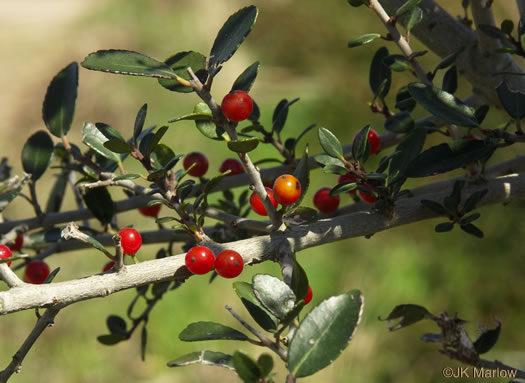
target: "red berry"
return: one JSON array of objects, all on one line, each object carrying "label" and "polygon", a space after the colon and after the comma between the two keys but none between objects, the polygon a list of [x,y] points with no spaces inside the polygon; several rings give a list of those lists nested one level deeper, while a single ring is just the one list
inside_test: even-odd
[{"label": "red berry", "polygon": [[14,242],[14,243],[9,246],[8,247],[13,251],[17,251],[21,250],[22,246],[23,246],[24,238],[22,234],[17,234],[17,236]]},{"label": "red berry", "polygon": [[[267,216],[268,214],[262,202],[259,197],[255,191],[253,191],[251,196],[250,199],[250,205],[252,209],[256,214],[264,216]],[[274,193],[272,189],[268,187],[265,187],[265,189],[271,202],[275,209],[276,207],[277,209],[278,204],[275,198]]]},{"label": "red berry", "polygon": [[330,196],[330,187],[322,187],[314,194],[313,202],[316,208],[323,213],[330,214],[336,211],[338,207],[340,202],[340,198],[338,195]]},{"label": "red berry", "polygon": [[157,217],[162,205],[163,204],[157,204],[153,205],[144,207],[138,209],[141,214],[147,217]]},{"label": "red berry", "polygon": [[135,254],[140,248],[142,244],[142,239],[140,233],[136,230],[132,228],[125,228],[120,230],[119,234],[121,238],[121,243],[124,253],[124,254],[131,255]]},{"label": "red berry", "polygon": [[197,152],[192,152],[188,154],[184,157],[183,166],[186,171],[193,163],[197,163],[189,172],[190,175],[196,177],[200,177],[204,175],[208,169],[208,161],[206,157],[203,153]]},{"label": "red berry", "polygon": [[[10,248],[2,244],[0,244],[0,259],[4,259],[9,258],[12,256],[12,252],[11,252]],[[10,266],[12,262],[7,262],[7,265]]]},{"label": "red berry", "polygon": [[185,257],[185,264],[188,269],[191,273],[200,275],[205,274],[212,270],[214,268],[215,258],[213,252],[209,248],[202,246],[197,246],[190,249],[187,253]]},{"label": "red berry", "polygon": [[237,122],[242,121],[246,119],[251,115],[253,108],[253,101],[251,97],[245,92],[240,90],[235,90],[228,94],[223,98],[221,106],[221,110],[224,116],[228,119],[232,121]]},{"label": "red berry", "polygon": [[217,273],[221,276],[225,278],[233,278],[237,276],[242,272],[244,263],[243,259],[239,253],[235,251],[231,250],[224,250],[218,254],[215,263],[215,269]]},{"label": "red berry", "polygon": [[285,174],[280,176],[274,181],[273,188],[277,202],[285,206],[290,205],[297,201],[301,194],[301,185],[298,179],[292,175],[288,174]]},{"label": "red berry", "polygon": [[470,141],[474,141],[481,140],[481,138],[475,135],[469,135],[465,137],[466,139]]},{"label": "red berry", "polygon": [[23,278],[25,282],[35,284],[42,284],[50,274],[50,270],[48,265],[44,262],[40,260],[33,260],[27,264],[25,269]]},{"label": "red berry", "polygon": [[114,261],[110,261],[106,263],[103,268],[102,272],[106,272],[112,269],[115,263]]},{"label": "red berry", "polygon": [[306,297],[304,298],[305,304],[306,304],[310,303],[311,299],[312,301],[313,293],[312,289],[309,285]]},{"label": "red berry", "polygon": [[[338,180],[338,184],[344,183],[347,182],[358,182],[358,179],[353,175],[349,173],[339,176]],[[355,194],[356,190],[356,189],[346,192],[349,194]]]},{"label": "red berry", "polygon": [[[380,137],[376,131],[372,129],[370,129],[368,133],[368,142],[370,146],[370,155],[373,155],[379,151],[381,145],[380,138]],[[357,135],[357,133],[354,136],[354,140]]]},{"label": "red berry", "polygon": [[222,173],[226,172],[228,170],[232,171],[227,175],[230,176],[240,174],[244,172],[244,169],[240,161],[236,159],[232,158],[228,158],[223,161],[219,169],[219,172]]},{"label": "red berry", "polygon": [[371,193],[372,189],[369,185],[362,185],[365,189],[370,190],[370,193],[365,192],[361,190],[359,190],[359,194],[362,200],[370,204],[375,204],[377,201],[376,197]]}]

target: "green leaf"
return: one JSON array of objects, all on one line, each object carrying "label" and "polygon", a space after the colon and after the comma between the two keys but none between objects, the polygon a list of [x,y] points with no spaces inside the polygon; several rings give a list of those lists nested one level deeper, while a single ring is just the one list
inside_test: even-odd
[{"label": "green leaf", "polygon": [[352,147],[352,156],[355,161],[361,161],[365,162],[368,158],[370,153],[370,145],[368,141],[368,136],[370,129],[370,125],[367,125],[356,133],[353,140]]},{"label": "green leaf", "polygon": [[250,90],[257,76],[260,64],[259,65],[259,61],[256,61],[243,71],[237,78],[232,86],[231,91],[237,90],[241,90],[248,93]]},{"label": "green leaf", "polygon": [[66,135],[71,127],[74,115],[77,96],[78,80],[78,64],[73,62],[58,73],[52,80],[47,89],[43,105],[43,119],[48,130],[55,136],[60,138]]},{"label": "green leaf", "polygon": [[[189,66],[202,83],[205,83],[207,78],[206,63],[206,57],[200,53],[192,51],[183,51],[185,52],[180,52],[168,58],[165,62],[177,76],[188,81],[191,79],[187,71]],[[182,93],[189,93],[193,91],[192,87],[182,85],[175,79],[166,79],[162,78],[158,80],[160,85],[169,90]]]},{"label": "green leaf", "polygon": [[152,152],[156,147],[168,129],[168,127],[166,126],[162,126],[157,130],[149,143],[147,150],[147,157],[150,157]]},{"label": "green leaf", "polygon": [[363,300],[361,294],[358,290],[353,290],[343,294],[324,301],[309,312],[295,332],[290,342],[288,352],[288,370],[298,377],[310,376],[330,364],[335,360],[348,345],[360,320],[363,307]]},{"label": "green leaf", "polygon": [[341,143],[333,133],[327,129],[320,127],[318,131],[319,140],[322,147],[327,154],[332,157],[342,160],[344,159],[343,154],[343,148]]},{"label": "green leaf", "polygon": [[[457,70],[456,66],[452,66],[449,70],[447,70],[443,78],[443,82],[442,86],[443,90],[451,94],[455,93],[457,89],[457,83],[458,79]],[[474,115],[476,119],[478,121],[476,113]]]},{"label": "green leaf", "polygon": [[120,162],[120,155],[106,148],[104,145],[104,143],[109,140],[97,129],[95,125],[89,122],[85,122],[82,131],[82,141],[89,147],[99,154],[108,159],[115,162]]},{"label": "green leaf", "polygon": [[327,165],[323,168],[323,172],[329,174],[343,175],[347,173],[347,169],[344,167],[337,165]]},{"label": "green leaf", "polygon": [[451,94],[442,90],[423,83],[411,83],[407,86],[412,97],[428,111],[437,117],[447,122],[461,126],[474,127],[479,126],[474,113],[474,109],[464,103]]},{"label": "green leaf", "polygon": [[97,340],[101,343],[105,345],[114,345],[126,339],[127,338],[122,335],[114,334],[110,334],[106,335],[102,335],[97,337]]},{"label": "green leaf", "polygon": [[307,275],[305,271],[299,263],[296,258],[295,253],[292,257],[293,262],[293,266],[292,277],[290,286],[297,300],[301,300],[305,298],[308,291],[309,283]]},{"label": "green leaf", "polygon": [[476,109],[475,114],[476,118],[480,124],[483,122],[489,110],[490,109],[488,105],[482,105]]},{"label": "green leaf", "polygon": [[463,217],[460,221],[460,225],[466,225],[471,223],[480,218],[480,213],[476,213]]},{"label": "green leaf", "polygon": [[269,310],[272,314],[281,319],[285,317],[291,309],[293,309],[296,299],[295,295],[290,287],[285,283],[279,279],[270,275],[262,274],[255,274],[252,280],[254,293],[257,298],[267,310]]},{"label": "green leaf", "polygon": [[458,209],[459,204],[461,200],[461,196],[465,181],[461,180],[462,181],[458,180],[454,183],[452,191],[450,195],[445,197],[444,200],[444,205],[450,212],[455,213]]},{"label": "green leaf", "polygon": [[155,223],[159,224],[163,224],[169,222],[171,222],[177,220],[175,217],[166,216],[168,217],[162,217],[156,218]]},{"label": "green leaf", "polygon": [[338,184],[331,189],[329,195],[333,196],[341,194],[357,189],[357,183],[353,182],[344,182]]},{"label": "green leaf", "polygon": [[442,222],[444,223],[437,224],[435,227],[435,232],[440,233],[444,232],[448,232],[452,230],[454,226],[454,223],[452,222]]},{"label": "green leaf", "polygon": [[206,194],[206,195],[212,192],[212,191],[222,180],[225,176],[229,174],[230,173],[222,173],[212,178],[208,181],[204,187],[204,194]]},{"label": "green leaf", "polygon": [[309,178],[310,173],[308,151],[308,145],[306,145],[302,156],[293,173],[293,175],[299,180],[301,187],[301,194],[298,200],[296,201],[289,207],[290,211],[298,207],[299,207],[305,196],[309,188],[310,182],[310,176]]},{"label": "green leaf", "polygon": [[46,213],[52,213],[59,212],[64,198],[65,192],[68,182],[69,172],[65,172],[58,175],[51,191],[47,200]]},{"label": "green leaf", "polygon": [[371,62],[369,78],[369,84],[371,89],[375,96],[381,99],[385,98],[389,91],[391,83],[391,70],[384,63],[384,59],[390,55],[386,47],[382,47],[377,50]]},{"label": "green leaf", "polygon": [[141,348],[140,346],[141,352],[141,360],[144,361],[145,361],[145,357],[147,341],[147,333],[146,322],[144,322],[141,333]]},{"label": "green leaf", "polygon": [[103,145],[105,148],[115,153],[130,153],[134,150],[133,149],[130,144],[127,143],[123,141],[112,139],[109,140],[104,142]]},{"label": "green leaf", "polygon": [[219,69],[220,65],[230,59],[250,32],[256,20],[258,13],[258,11],[256,7],[252,5],[241,9],[229,17],[218,33],[211,50],[209,61],[209,71],[211,76],[215,76]]},{"label": "green leaf", "polygon": [[385,129],[394,133],[406,133],[412,130],[415,126],[414,120],[412,118],[409,112],[401,111],[401,112],[387,118],[385,121],[384,127]]},{"label": "green leaf", "polygon": [[495,149],[494,145],[485,143],[484,141],[476,141],[461,139],[441,144],[430,148],[416,156],[413,161],[408,166],[406,174],[409,177],[424,177],[442,173],[462,167],[476,161],[487,158]]},{"label": "green leaf", "polygon": [[100,187],[96,188],[87,189],[83,196],[84,201],[88,208],[99,221],[103,224],[109,224],[111,221],[115,213],[115,206],[111,197],[111,196],[106,187]]},{"label": "green leaf", "polygon": [[469,234],[470,234],[480,239],[484,237],[484,235],[483,233],[478,227],[471,223],[468,224],[460,226],[462,230]]},{"label": "green leaf", "polygon": [[54,279],[59,272],[60,271],[60,267],[57,267],[47,276],[43,283],[44,284],[50,284]]},{"label": "green leaf", "polygon": [[136,117],[134,125],[134,129],[133,136],[135,145],[143,129],[147,113],[147,104],[144,104],[139,110]]},{"label": "green leaf", "polygon": [[153,150],[151,154],[151,158],[154,162],[154,167],[159,169],[166,166],[170,161],[176,157],[176,156],[172,149],[168,146],[164,144],[157,144]]},{"label": "green leaf", "polygon": [[411,33],[409,32],[418,24],[422,21],[424,14],[423,15],[423,10],[419,7],[414,7],[410,12],[407,17],[406,20],[406,25],[407,33]]},{"label": "green leaf", "polygon": [[445,207],[439,203],[435,201],[429,200],[420,200],[421,204],[425,207],[431,210],[435,213],[439,215],[446,215],[447,213]]},{"label": "green leaf", "polygon": [[452,65],[456,62],[457,58],[465,49],[464,47],[460,47],[458,50],[447,56],[438,64],[434,70],[434,73],[441,69],[444,69]]},{"label": "green leaf", "polygon": [[405,87],[401,87],[396,96],[396,101],[395,108],[400,109],[398,110],[410,112],[414,109],[416,105],[416,101],[411,96],[407,86],[403,86]]},{"label": "green leaf", "polygon": [[316,124],[311,124],[300,133],[294,141],[293,149],[294,151],[296,147],[301,138],[304,137],[305,134],[311,130],[316,127]]},{"label": "green leaf", "polygon": [[251,137],[251,138],[242,139],[229,141],[227,144],[228,148],[232,151],[238,153],[247,153],[252,151],[256,149],[259,143],[259,139],[255,137]]},{"label": "green leaf", "polygon": [[473,210],[482,199],[488,192],[488,188],[483,190],[477,191],[470,195],[464,204],[463,209],[465,213],[467,213]]},{"label": "green leaf", "polygon": [[491,329],[487,329],[480,326],[482,331],[481,333],[474,343],[474,348],[478,354],[482,354],[487,352],[497,343],[501,329],[501,321],[496,318],[497,324],[496,328]]},{"label": "green leaf", "polygon": [[403,304],[395,307],[388,316],[387,318],[383,319],[379,318],[379,320],[392,321],[398,319],[401,321],[396,325],[388,328],[391,332],[413,324],[423,319],[432,318],[433,316],[427,309],[421,306],[412,304]]},{"label": "green leaf", "polygon": [[274,365],[272,356],[268,353],[264,353],[259,356],[257,363],[258,364],[261,371],[261,376],[263,377],[267,377],[270,373],[272,370]]},{"label": "green leaf", "polygon": [[108,72],[116,74],[132,75],[159,78],[173,79],[176,75],[169,66],[162,62],[148,56],[133,51],[121,50],[111,50],[100,50],[88,55],[81,64],[86,69]]},{"label": "green leaf", "polygon": [[236,371],[240,378],[246,383],[257,383],[262,376],[263,376],[261,370],[256,362],[249,356],[245,353],[241,351],[235,351],[233,357],[233,364]]},{"label": "green leaf", "polygon": [[126,142],[123,136],[114,128],[107,124],[99,122],[98,121],[95,125],[95,126],[107,139],[112,140],[117,140],[126,143]]},{"label": "green leaf", "polygon": [[52,158],[54,146],[51,138],[47,132],[43,130],[40,130],[32,135],[26,142],[22,150],[22,165],[25,172],[31,174],[31,178],[33,182],[37,181],[43,174],[47,168]]},{"label": "green leaf", "polygon": [[369,33],[371,34],[366,34],[352,39],[347,43],[348,48],[352,48],[365,45],[370,43],[381,37],[381,35],[377,33]]},{"label": "green leaf", "polygon": [[400,55],[390,55],[386,57],[385,57],[383,61],[385,65],[389,67],[392,71],[398,72],[402,72],[410,69],[411,68],[411,64],[404,56]]},{"label": "green leaf", "polygon": [[498,97],[505,110],[512,118],[520,120],[525,116],[525,93],[518,91],[512,91],[505,80],[496,88]]},{"label": "green leaf", "polygon": [[209,340],[215,340],[219,339],[224,340],[239,340],[244,341],[249,339],[246,335],[230,327],[218,323],[212,322],[202,321],[189,324],[179,335],[179,339],[186,342]]},{"label": "green leaf", "polygon": [[141,176],[140,174],[128,173],[116,177],[112,180],[116,181],[125,180],[130,180],[134,179],[141,178]]},{"label": "green leaf", "polygon": [[407,0],[404,4],[399,7],[395,13],[396,16],[398,17],[404,14],[412,11],[422,0]]},{"label": "green leaf", "polygon": [[264,330],[272,332],[276,330],[278,321],[276,317],[265,308],[264,308],[255,295],[252,285],[246,282],[233,282],[233,288],[252,317]]},{"label": "green leaf", "polygon": [[290,106],[299,100],[299,98],[296,98],[289,102],[287,99],[282,99],[278,104],[274,110],[272,118],[272,132],[276,132],[280,133],[282,130],[286,122]]},{"label": "green leaf", "polygon": [[334,158],[326,154],[319,154],[314,157],[315,162],[322,166],[322,167],[330,165],[335,165],[344,168],[344,164],[340,159],[336,158]]},{"label": "green leaf", "polygon": [[395,180],[405,177],[407,169],[413,160],[418,156],[422,149],[426,138],[426,131],[423,129],[414,129],[401,140],[395,151],[400,154],[396,156],[390,161],[389,173],[390,183]]},{"label": "green leaf", "polygon": [[169,362],[167,364],[168,367],[175,367],[184,366],[192,364],[201,363],[205,365],[209,365],[214,366],[223,367],[234,370],[232,356],[224,353],[211,351],[201,351],[187,354]]},{"label": "green leaf", "polygon": [[[196,119],[195,122],[198,129],[204,136],[216,140],[223,140],[224,130],[211,121],[207,120],[202,120]],[[194,114],[207,115],[213,115],[211,110],[206,103],[202,102],[197,103],[193,109]]]},{"label": "green leaf", "polygon": [[119,316],[115,315],[109,315],[106,320],[106,324],[111,334],[124,335],[128,334],[127,333],[127,324],[123,318]]}]

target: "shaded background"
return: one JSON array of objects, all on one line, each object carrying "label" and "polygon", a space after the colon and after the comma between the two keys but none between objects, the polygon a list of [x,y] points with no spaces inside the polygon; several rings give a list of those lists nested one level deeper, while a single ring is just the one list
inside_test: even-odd
[{"label": "shaded background", "polygon": [[[419,335],[437,330],[431,324],[424,322],[391,334],[387,324],[376,319],[387,315],[397,303],[420,303],[436,314],[445,311],[471,321],[466,325],[473,338],[477,335],[478,320],[492,327],[497,316],[504,323],[499,343],[486,357],[524,368],[525,344],[523,301],[524,292],[523,273],[525,265],[522,246],[524,202],[505,207],[495,206],[483,209],[479,225],[487,236],[483,241],[456,230],[446,234],[434,234],[436,219],[375,234],[371,239],[358,238],[301,252],[298,257],[308,273],[314,293],[312,306],[329,297],[357,287],[365,296],[365,310],[359,328],[350,346],[334,364],[302,382],[392,381],[442,381],[442,368],[458,365],[437,352],[437,345],[421,343]],[[79,62],[91,51],[113,48],[134,50],[161,59],[183,50],[195,50],[207,54],[220,27],[231,13],[248,4],[240,1],[190,1],[112,1],[25,0],[4,2],[0,17],[2,133],[0,153],[10,158],[15,174],[21,174],[20,152],[27,137],[43,127],[40,108],[50,79],[73,60]],[[383,119],[368,112],[367,103],[372,97],[368,84],[368,62],[382,42],[349,51],[345,42],[360,34],[385,31],[370,10],[350,8],[344,0],[332,2],[278,0],[254,1],[260,12],[253,32],[215,79],[213,93],[219,101],[241,71],[258,59],[262,66],[251,93],[262,109],[262,122],[269,125],[274,106],[283,98],[302,98],[291,109],[283,137],[295,136],[312,122],[330,129],[347,145],[356,131],[368,123],[381,134]],[[101,346],[95,337],[106,332],[105,319],[108,314],[123,315],[135,292],[130,291],[70,306],[58,315],[55,326],[44,333],[25,360],[21,374],[12,377],[11,382],[51,381],[56,382],[226,382],[235,380],[231,371],[201,366],[167,369],[166,362],[188,352],[206,349],[228,352],[240,347],[256,358],[262,351],[248,345],[224,342],[182,343],[176,335],[188,324],[197,320],[213,320],[240,328],[224,309],[226,302],[242,315],[247,315],[231,287],[231,281],[219,279],[209,286],[206,278],[192,278],[182,288],[165,296],[150,317],[146,363],[140,361],[139,336],[113,347]],[[106,122],[130,137],[136,112],[143,103],[149,103],[146,125],[164,125],[169,118],[189,113],[198,100],[195,95],[172,93],[157,85],[156,80],[92,72],[81,68],[78,102],[74,124],[69,135],[71,142],[80,142],[82,122]],[[198,134],[191,121],[172,126],[164,138],[177,154],[196,150],[205,151],[210,160],[209,176],[217,174],[220,161],[231,154],[222,143],[211,141]],[[29,332],[35,320],[34,312],[28,311],[0,318],[0,369],[5,367]],[[61,267],[58,282],[99,272],[106,260],[96,251],[87,250],[49,257],[50,268]],[[122,214],[118,224],[154,230],[155,223],[133,211]],[[30,217],[33,210],[20,198],[4,212],[7,219]],[[337,177],[316,171],[305,204],[309,204],[317,187],[335,184]],[[238,280],[250,281],[254,273],[268,272],[279,276],[278,266],[267,263],[247,268]],[[505,15],[517,20],[517,13],[512,1],[495,3],[498,22]],[[37,186],[44,205],[54,171],[49,169]],[[491,110],[484,126],[493,127],[506,119],[499,111]],[[313,130],[299,146],[309,143],[311,154],[321,151]],[[454,15],[462,14],[460,1],[440,1]],[[430,71],[439,61],[431,52],[421,59],[423,66]],[[273,148],[260,148],[251,156],[255,159],[278,155]],[[150,245],[141,250],[139,259],[153,258],[159,246]],[[411,79],[405,74],[394,74],[393,91]],[[508,158],[519,151],[515,146],[498,157]],[[114,200],[125,198],[121,190],[111,190]],[[69,189],[64,209],[74,208]],[[285,371],[279,366],[277,381],[284,381]],[[471,85],[464,83],[460,95],[467,95]],[[130,160],[124,164],[128,170],[139,169]],[[366,167],[372,169],[378,161],[374,157]],[[391,53],[398,53],[394,44],[387,45]],[[432,137],[429,142],[437,143],[440,137]],[[345,194],[342,203],[352,203]],[[416,117],[425,114],[418,107]],[[415,50],[423,49],[414,41]]]}]

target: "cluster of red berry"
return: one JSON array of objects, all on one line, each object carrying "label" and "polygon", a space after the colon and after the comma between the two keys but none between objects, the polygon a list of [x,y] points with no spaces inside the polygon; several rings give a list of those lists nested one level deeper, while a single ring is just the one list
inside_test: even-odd
[{"label": "cluster of red berry", "polygon": [[[50,273],[50,269],[48,265],[44,262],[40,260],[34,260],[27,263],[24,272],[23,279],[26,283],[37,284],[42,284],[46,280]],[[21,249],[23,244],[23,235],[18,235],[16,240],[12,246],[8,247],[2,244],[0,246],[0,259],[4,259],[12,257],[12,250],[17,251]],[[7,265],[10,266],[12,262],[7,262]]]},{"label": "cluster of red berry", "polygon": [[[268,196],[274,208],[277,208],[279,204],[286,206],[295,203],[299,198],[301,194],[301,185],[298,179],[292,175],[288,174],[285,174],[278,177],[274,182],[272,188],[268,187],[265,187]],[[254,190],[250,198],[250,205],[253,211],[259,215],[267,216],[268,214],[261,200]]]},{"label": "cluster of red berry", "polygon": [[225,278],[233,278],[238,276],[242,272],[244,265],[243,259],[239,253],[233,250],[223,250],[215,257],[214,253],[208,248],[204,246],[195,246],[188,251],[185,257],[185,265],[191,273],[201,275],[206,274],[215,268],[216,273]]}]

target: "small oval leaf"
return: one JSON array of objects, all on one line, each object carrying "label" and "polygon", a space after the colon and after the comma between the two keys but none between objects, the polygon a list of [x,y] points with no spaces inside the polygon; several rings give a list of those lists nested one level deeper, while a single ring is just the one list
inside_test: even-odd
[{"label": "small oval leaf", "polygon": [[265,308],[278,318],[282,319],[293,309],[296,299],[295,295],[289,286],[279,279],[270,275],[262,274],[256,274],[253,278],[253,288],[255,295]]},{"label": "small oval leaf", "polygon": [[187,342],[207,340],[215,340],[219,339],[224,340],[239,340],[244,341],[249,339],[246,335],[230,327],[218,323],[212,322],[202,321],[189,324],[179,335],[179,339]]},{"label": "small oval leaf", "polygon": [[206,365],[223,367],[234,370],[232,356],[224,353],[211,351],[201,351],[187,354],[180,357],[167,363],[167,367],[176,367],[199,363]]},{"label": "small oval leaf", "polygon": [[231,91],[237,90],[241,90],[245,92],[249,92],[257,76],[260,64],[259,65],[259,61],[257,61],[251,65],[242,72],[235,81],[232,86]]},{"label": "small oval leaf", "polygon": [[33,182],[37,181],[43,174],[47,168],[52,158],[54,146],[51,138],[47,132],[43,130],[41,130],[32,135],[26,142],[22,150],[22,164],[25,172],[31,174],[31,178]]},{"label": "small oval leaf", "polygon": [[[190,76],[188,73],[187,69],[189,66],[202,83],[205,83],[207,78],[206,63],[206,57],[200,53],[192,51],[183,51],[185,52],[180,52],[168,58],[165,62],[177,76],[185,80],[190,81]],[[169,90],[182,93],[189,93],[194,91],[192,87],[182,85],[175,79],[166,79],[162,78],[158,80],[160,85]]]},{"label": "small oval leaf", "polygon": [[377,33],[369,33],[371,34],[367,34],[354,38],[348,42],[347,46],[349,47],[347,48],[352,48],[365,45],[370,43],[381,37],[381,35]]},{"label": "small oval leaf", "polygon": [[343,154],[343,149],[342,145],[335,135],[332,132],[325,128],[319,128],[318,131],[319,140],[322,147],[329,156],[342,160],[344,159]]},{"label": "small oval leaf", "polygon": [[233,151],[239,153],[247,153],[252,151],[256,149],[259,143],[259,139],[255,137],[251,137],[253,138],[242,139],[229,141],[227,144],[228,148]]}]

